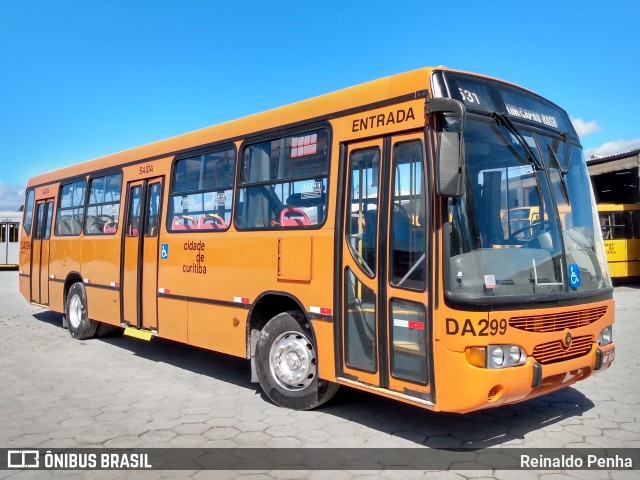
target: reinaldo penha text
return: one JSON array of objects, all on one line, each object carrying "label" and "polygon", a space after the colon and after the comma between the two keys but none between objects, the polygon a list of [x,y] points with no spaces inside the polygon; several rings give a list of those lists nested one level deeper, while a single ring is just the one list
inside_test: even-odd
[{"label": "reinaldo penha text", "polygon": [[520,457],[520,467],[534,469],[633,469],[633,458],[615,454],[609,456],[592,454],[582,455],[571,454],[553,455],[541,455],[535,456],[523,454]]}]

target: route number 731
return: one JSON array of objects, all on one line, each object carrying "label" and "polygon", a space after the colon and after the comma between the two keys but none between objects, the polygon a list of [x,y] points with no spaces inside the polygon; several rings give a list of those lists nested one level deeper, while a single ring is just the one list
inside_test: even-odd
[{"label": "route number 731", "polygon": [[480,104],[480,102],[479,98],[475,92],[470,91],[466,89],[459,88],[459,91],[464,101],[470,103],[475,103]]}]

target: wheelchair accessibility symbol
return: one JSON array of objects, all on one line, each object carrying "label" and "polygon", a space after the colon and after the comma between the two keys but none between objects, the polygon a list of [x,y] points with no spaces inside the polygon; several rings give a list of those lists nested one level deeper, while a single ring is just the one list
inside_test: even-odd
[{"label": "wheelchair accessibility symbol", "polygon": [[570,287],[573,288],[577,288],[581,286],[581,282],[579,266],[576,264],[570,264],[568,265],[569,271],[569,277]]},{"label": "wheelchair accessibility symbol", "polygon": [[168,259],[169,255],[169,245],[167,244],[162,244],[161,247],[161,259],[165,260]]}]

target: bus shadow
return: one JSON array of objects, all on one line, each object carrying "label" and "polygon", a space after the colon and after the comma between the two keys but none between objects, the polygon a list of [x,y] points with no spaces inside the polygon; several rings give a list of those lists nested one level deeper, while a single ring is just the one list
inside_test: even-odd
[{"label": "bus shadow", "polygon": [[[342,387],[334,399],[322,408],[323,412],[340,417],[376,430],[414,443],[415,448],[421,446],[438,449],[456,449],[461,448],[473,450],[498,446],[508,442],[521,447],[526,436],[538,430],[568,419],[581,416],[595,406],[593,402],[579,391],[571,387],[514,405],[508,405],[466,414],[457,414],[427,411],[414,406],[400,404],[396,401],[376,396],[350,388]],[[380,448],[384,445],[372,445]]]},{"label": "bus shadow", "polygon": [[[122,335],[96,338],[87,341],[99,341],[128,351],[139,357],[155,362],[160,362],[249,389],[256,390],[257,386],[250,382],[250,363],[244,359],[160,338],[153,338],[150,342]],[[57,327],[62,329],[62,318],[60,314],[49,311],[33,314],[34,318],[46,324]]]},{"label": "bus shadow", "polygon": [[[437,413],[343,386],[334,398],[317,411],[335,416],[409,442],[416,447],[426,447],[438,449],[478,449],[501,445],[508,442],[516,446],[524,445],[523,439],[534,432],[571,418],[579,417],[594,407],[593,402],[579,391],[571,387],[524,402],[466,414]],[[91,339],[127,350],[137,356],[151,361],[164,363],[251,390],[261,395],[265,402],[270,402],[257,385],[250,382],[250,365],[247,360],[163,339],[155,338],[149,342],[124,336]],[[62,329],[62,318],[59,314],[48,311],[34,314],[34,319]],[[378,447],[391,446],[366,442],[363,446]]]},{"label": "bus shadow", "polygon": [[201,375],[249,389],[255,390],[256,386],[250,382],[250,365],[247,360],[233,356],[207,350],[173,341],[160,338],[154,338],[150,341],[146,341],[121,335],[116,337],[106,337],[94,339],[126,350],[140,357],[150,361],[163,363]]},{"label": "bus shadow", "polygon": [[630,278],[616,279],[612,279],[612,283],[615,288],[621,287],[625,287],[635,289],[640,289],[640,277],[628,277]]},{"label": "bus shadow", "polygon": [[45,324],[49,324],[50,326],[54,326],[62,329],[63,320],[62,319],[62,315],[58,313],[50,311],[51,310],[47,310],[36,313],[32,315],[35,319]]}]

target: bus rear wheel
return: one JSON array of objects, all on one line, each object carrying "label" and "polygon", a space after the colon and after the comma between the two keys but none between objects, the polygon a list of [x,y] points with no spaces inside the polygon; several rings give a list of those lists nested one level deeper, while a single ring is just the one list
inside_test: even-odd
[{"label": "bus rear wheel", "polygon": [[262,328],[256,347],[256,372],[263,391],[272,402],[279,406],[299,410],[307,410],[318,407],[334,396],[340,385],[317,378],[317,350],[306,318],[298,312],[286,312],[275,316]]},{"label": "bus rear wheel", "polygon": [[86,294],[84,286],[81,282],[76,282],[69,289],[66,300],[65,313],[70,334],[74,338],[80,340],[91,338],[94,336],[98,327],[98,322],[89,319],[88,315]]}]

